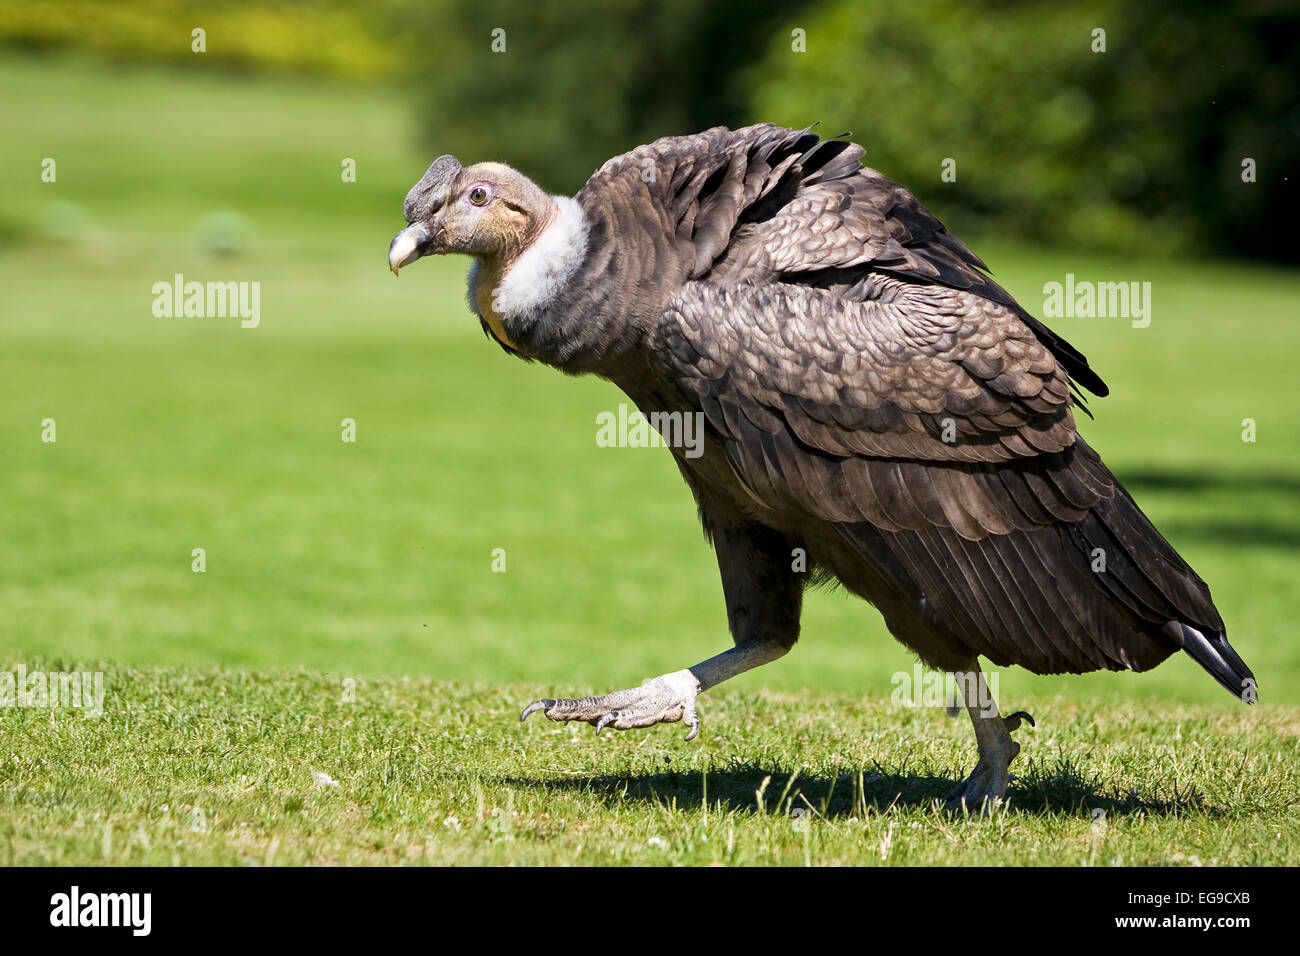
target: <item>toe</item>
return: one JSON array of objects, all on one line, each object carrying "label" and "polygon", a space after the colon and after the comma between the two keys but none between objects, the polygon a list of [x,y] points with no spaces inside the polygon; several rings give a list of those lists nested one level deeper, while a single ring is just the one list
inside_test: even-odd
[{"label": "toe", "polygon": [[684,719],[686,724],[690,729],[685,739],[688,742],[693,740],[698,735],[700,728],[700,720],[696,711],[692,708],[687,711]]},{"label": "toe", "polygon": [[525,708],[520,717],[521,722],[538,710],[548,710],[554,707],[557,702],[555,699],[541,699],[531,703]]}]

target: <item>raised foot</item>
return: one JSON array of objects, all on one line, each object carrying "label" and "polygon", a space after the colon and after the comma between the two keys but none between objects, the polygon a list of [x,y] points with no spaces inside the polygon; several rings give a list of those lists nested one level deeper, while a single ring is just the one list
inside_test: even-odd
[{"label": "raised foot", "polygon": [[952,813],[990,815],[1005,803],[1006,791],[1013,776],[1009,771],[1009,764],[1020,752],[1020,745],[1009,736],[1021,726],[1022,719],[1032,727],[1036,726],[1033,716],[1023,711],[1018,711],[1004,718],[980,718],[986,720],[1000,720],[1002,732],[982,741],[979,759],[973,772],[966,780],[947,795],[944,805],[945,810]]},{"label": "raised foot", "polygon": [[520,717],[521,722],[539,709],[552,721],[583,721],[595,725],[597,734],[607,726],[620,730],[648,727],[658,723],[685,722],[690,730],[685,740],[692,740],[698,734],[700,723],[696,707],[696,698],[700,688],[699,681],[689,669],[658,677],[637,688],[619,691],[604,696],[575,699],[541,699],[529,704]]}]

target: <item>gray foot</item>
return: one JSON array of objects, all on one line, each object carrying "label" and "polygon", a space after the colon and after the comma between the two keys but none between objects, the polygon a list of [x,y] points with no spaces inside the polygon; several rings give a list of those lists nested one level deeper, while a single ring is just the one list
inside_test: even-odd
[{"label": "gray foot", "polygon": [[533,702],[522,712],[521,721],[540,709],[552,722],[577,720],[594,724],[598,733],[607,726],[620,730],[648,727],[658,723],[685,722],[691,729],[685,740],[692,740],[698,734],[700,723],[696,707],[696,697],[699,692],[699,681],[688,669],[658,677],[637,688],[619,691],[603,696],[578,699],[544,699]]},{"label": "gray foot", "polygon": [[[1035,727],[1033,717],[1022,710],[1005,718],[980,718],[988,723],[981,727],[977,725],[980,748],[979,760],[971,775],[960,785],[947,795],[944,809],[950,812],[990,815],[1005,801],[1006,790],[1013,777],[1009,771],[1009,764],[1020,752],[1020,746],[1009,735],[1020,727],[1022,718]],[[979,732],[993,730],[993,721],[1000,723],[999,732]]]}]

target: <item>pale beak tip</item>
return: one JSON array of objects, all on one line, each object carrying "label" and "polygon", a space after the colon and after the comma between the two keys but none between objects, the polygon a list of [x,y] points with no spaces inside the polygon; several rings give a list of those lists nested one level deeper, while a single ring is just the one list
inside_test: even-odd
[{"label": "pale beak tip", "polygon": [[401,267],[421,257],[429,239],[428,230],[422,225],[412,225],[397,234],[391,242],[388,254],[388,263],[391,271],[397,276]]}]

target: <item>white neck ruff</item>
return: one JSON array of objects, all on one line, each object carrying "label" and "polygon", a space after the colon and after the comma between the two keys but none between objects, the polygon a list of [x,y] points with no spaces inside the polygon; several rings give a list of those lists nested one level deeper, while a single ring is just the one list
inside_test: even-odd
[{"label": "white neck ruff", "polygon": [[566,286],[586,258],[589,226],[581,207],[576,200],[565,196],[552,196],[558,208],[554,219],[512,265],[493,292],[493,307],[499,315],[510,317],[524,316],[545,310],[559,300]]}]

